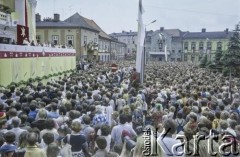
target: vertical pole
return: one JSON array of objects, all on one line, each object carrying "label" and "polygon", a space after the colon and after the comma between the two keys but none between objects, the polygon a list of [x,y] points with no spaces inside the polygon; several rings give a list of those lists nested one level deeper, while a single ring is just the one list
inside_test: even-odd
[{"label": "vertical pole", "polygon": [[[144,52],[142,53],[142,61],[141,61],[141,64],[142,64],[141,69],[143,69],[141,70],[143,72],[141,73],[141,84],[143,84],[144,81],[144,70],[145,70],[145,50],[144,50]],[[145,49],[145,48],[144,48]]]},{"label": "vertical pole", "polygon": [[164,47],[165,51],[164,49],[165,53],[165,61],[167,62],[168,59],[167,54],[167,46],[165,41],[165,49]]},{"label": "vertical pole", "polygon": [[230,72],[229,76],[230,74],[229,79],[229,96],[232,103],[232,94],[231,89],[232,75],[232,67],[230,67]]},{"label": "vertical pole", "polygon": [[144,60],[145,64],[143,65],[147,65],[147,61],[146,52],[146,38],[147,34],[146,27],[145,28],[145,33],[144,46]]}]

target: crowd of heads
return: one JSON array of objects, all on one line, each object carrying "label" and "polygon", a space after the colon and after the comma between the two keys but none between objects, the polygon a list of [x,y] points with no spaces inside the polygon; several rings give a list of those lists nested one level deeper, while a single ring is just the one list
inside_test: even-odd
[{"label": "crowd of heads", "polygon": [[[239,77],[231,80],[220,73],[205,69],[201,69],[194,65],[183,63],[152,63],[146,66],[144,83],[140,84],[133,64],[129,62],[119,63],[117,72],[111,72],[111,64],[95,65],[89,70],[77,70],[76,72],[53,79],[45,84],[41,82],[29,82],[27,86],[21,87],[12,86],[8,89],[0,88],[0,152],[6,156],[11,156],[15,154],[26,156],[34,152],[48,157],[93,156],[129,156],[140,157],[147,153],[146,146],[147,135],[156,146],[154,150],[158,156],[167,156],[171,153],[179,153],[179,151],[166,153],[176,143],[186,142],[183,147],[187,145],[189,151],[193,151],[195,138],[201,135],[205,137],[199,144],[199,156],[208,156],[209,152],[206,148],[208,136],[216,135],[220,138],[214,140],[214,148],[220,147],[222,143],[230,140],[221,138],[227,135],[239,148],[240,132],[240,114]],[[175,138],[180,135],[186,137],[180,140]],[[190,156],[193,154],[183,154],[182,156]],[[217,151],[218,155],[225,153]]]}]

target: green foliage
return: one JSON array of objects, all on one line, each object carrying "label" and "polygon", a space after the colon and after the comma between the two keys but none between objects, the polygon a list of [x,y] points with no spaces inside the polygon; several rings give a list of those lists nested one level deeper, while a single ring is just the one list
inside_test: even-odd
[{"label": "green foliage", "polygon": [[222,73],[225,77],[229,75],[230,71],[229,68],[225,67],[224,67],[222,71]]},{"label": "green foliage", "polygon": [[234,75],[239,75],[239,73],[237,69],[240,67],[240,25],[238,24],[233,32],[233,36],[230,38],[227,51],[223,56],[220,61],[222,62],[224,67],[225,67],[232,71]]},{"label": "green foliage", "polygon": [[42,79],[42,78],[38,76],[38,77],[35,78],[36,81],[41,81]]},{"label": "green foliage", "polygon": [[202,59],[201,58],[200,65],[198,65],[202,68],[205,68],[207,65],[207,55],[205,54]]},{"label": "green foliage", "polygon": [[42,77],[42,79],[48,79],[49,77],[45,75],[45,76]]},{"label": "green foliage", "polygon": [[223,52],[221,51],[217,51],[215,55],[215,62],[214,60],[216,68],[221,69],[223,68],[223,63],[221,59],[223,56]]},{"label": "green foliage", "polygon": [[32,83],[33,81],[34,83],[34,79],[30,78],[29,77],[28,82]]},{"label": "green foliage", "polygon": [[[26,81],[21,80],[21,81],[17,83],[13,82],[12,82],[7,86],[6,87],[6,88],[10,88],[12,86],[19,86],[17,87],[24,85],[22,86],[29,84],[29,83],[38,82],[42,81],[44,79],[48,79],[52,77],[60,76],[64,74],[71,73],[76,73],[76,69],[70,69],[72,70],[67,70],[65,71],[52,74],[42,76],[42,77],[37,76],[36,78],[30,78]],[[0,87],[5,87],[1,85],[0,85]]]}]

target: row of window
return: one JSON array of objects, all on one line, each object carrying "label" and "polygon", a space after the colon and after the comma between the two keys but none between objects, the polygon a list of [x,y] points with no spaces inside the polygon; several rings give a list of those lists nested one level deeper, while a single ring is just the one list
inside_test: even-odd
[{"label": "row of window", "polygon": [[[128,40],[124,39],[121,41],[125,43],[128,44],[135,44],[135,40],[133,38],[132,40],[128,39],[126,39]],[[118,40],[120,41],[122,40]]]},{"label": "row of window", "polygon": [[[87,44],[88,42],[88,37],[86,36],[84,36],[84,44]],[[98,43],[97,37],[96,39],[95,37],[93,42],[95,43]],[[89,41],[90,41],[90,40],[89,39]]]},{"label": "row of window", "polygon": [[[70,45],[73,46],[74,40],[74,36],[72,35],[67,35],[66,38],[66,44],[70,46]],[[52,35],[52,41],[55,45],[62,44],[64,43],[59,43],[59,35]],[[40,42],[41,41],[41,37],[42,36],[38,35],[36,37],[37,42]]]},{"label": "row of window", "polygon": [[[204,42],[199,42],[199,44],[197,45],[199,45],[198,49],[200,50],[204,50],[206,48],[206,50],[211,50],[212,48],[212,42],[208,41],[210,42],[207,42],[207,44],[205,48],[204,46]],[[190,49],[192,50],[196,50],[196,42],[191,42],[190,45],[191,43],[190,47],[191,45]],[[222,50],[222,42],[217,42],[217,50]],[[189,44],[190,43],[186,42],[184,44],[184,50],[188,50],[189,48]]]}]

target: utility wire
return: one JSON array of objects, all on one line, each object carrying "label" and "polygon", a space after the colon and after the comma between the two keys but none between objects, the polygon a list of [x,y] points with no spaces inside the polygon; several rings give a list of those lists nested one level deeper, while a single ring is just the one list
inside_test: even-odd
[{"label": "utility wire", "polygon": [[239,15],[235,15],[231,14],[232,15],[228,14],[224,14],[211,12],[198,11],[196,10],[182,9],[172,8],[162,7],[147,5],[145,5],[145,7],[149,7],[161,9],[172,11],[177,11],[188,12],[197,13],[204,14],[208,14],[222,16],[235,17],[239,17]]}]

